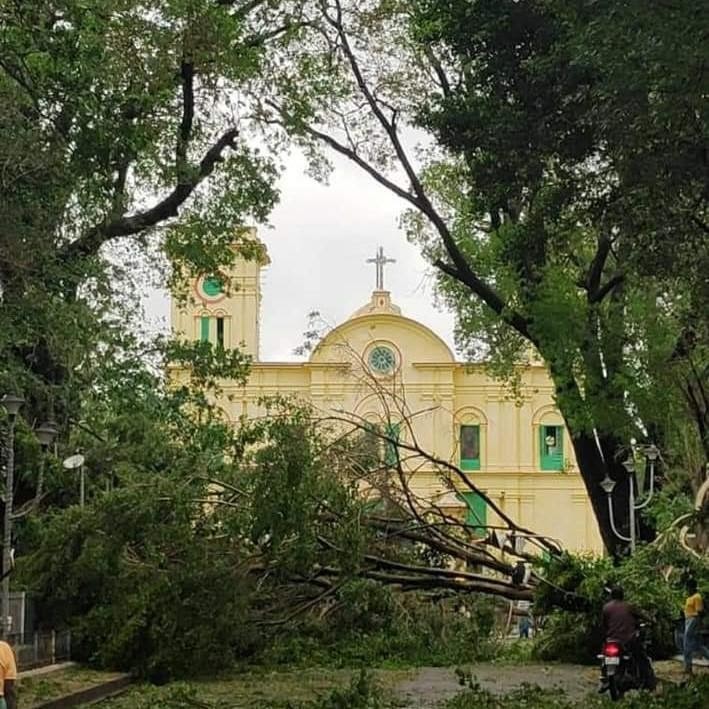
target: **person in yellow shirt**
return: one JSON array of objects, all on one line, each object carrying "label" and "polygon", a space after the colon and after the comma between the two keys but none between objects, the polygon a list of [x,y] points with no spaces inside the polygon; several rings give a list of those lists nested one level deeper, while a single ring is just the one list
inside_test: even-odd
[{"label": "person in yellow shirt", "polygon": [[17,675],[17,668],[14,653],[11,647],[7,642],[0,640],[0,709],[16,709],[17,705],[16,685]]},{"label": "person in yellow shirt", "polygon": [[687,583],[688,595],[684,607],[685,624],[684,641],[684,661],[685,671],[689,674],[693,672],[692,663],[693,654],[701,654],[704,658],[709,659],[709,650],[702,642],[700,631],[700,627],[701,617],[704,611],[704,605],[702,597],[698,590],[696,580],[690,579]]}]

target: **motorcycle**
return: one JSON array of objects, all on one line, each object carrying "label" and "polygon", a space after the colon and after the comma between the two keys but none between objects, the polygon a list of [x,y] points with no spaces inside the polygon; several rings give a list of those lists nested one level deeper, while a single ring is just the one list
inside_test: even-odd
[{"label": "motorcycle", "polygon": [[[601,692],[608,691],[612,700],[617,701],[628,691],[634,689],[641,689],[654,690],[656,685],[656,679],[649,657],[644,652],[644,658],[640,658],[615,639],[609,638],[604,642],[601,654],[597,656],[601,663]],[[646,625],[642,623],[636,635],[636,640],[644,649],[647,644],[644,631]]]}]

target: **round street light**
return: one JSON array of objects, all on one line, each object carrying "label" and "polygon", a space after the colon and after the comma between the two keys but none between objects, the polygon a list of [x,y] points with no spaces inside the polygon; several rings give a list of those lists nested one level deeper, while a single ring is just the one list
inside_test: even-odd
[{"label": "round street light", "polygon": [[58,433],[56,426],[53,421],[45,421],[42,425],[35,429],[36,436],[40,444],[45,448],[50,446]]},{"label": "round street light", "polygon": [[63,461],[63,467],[66,469],[71,470],[79,468],[80,478],[80,505],[83,509],[85,502],[85,474],[84,469],[85,457],[79,453],[71,456]]},{"label": "round street light", "polygon": [[617,483],[606,474],[604,478],[600,483],[601,487],[608,496],[612,494],[614,489]]},{"label": "round street light", "polygon": [[629,458],[625,460],[622,464],[628,473],[632,475],[635,471],[635,462],[633,458],[629,456]]},{"label": "round street light", "polygon": [[14,419],[17,415],[22,405],[25,401],[23,397],[11,394],[5,394],[0,401],[0,402],[7,412],[8,416]]},{"label": "round street light", "polygon": [[658,459],[659,455],[659,449],[653,444],[649,444],[646,448],[644,452],[645,455],[649,461],[654,461]]}]

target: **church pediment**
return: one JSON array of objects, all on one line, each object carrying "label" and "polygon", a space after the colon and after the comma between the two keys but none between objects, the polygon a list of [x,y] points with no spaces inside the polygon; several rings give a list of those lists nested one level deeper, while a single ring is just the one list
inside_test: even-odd
[{"label": "church pediment", "polygon": [[450,365],[455,363],[454,355],[444,341],[430,329],[419,323],[403,316],[400,308],[392,302],[390,292],[384,289],[384,266],[396,261],[385,256],[383,248],[379,246],[376,256],[367,261],[376,265],[376,286],[368,302],[352,314],[349,319],[328,333],[313,351],[310,360],[311,365],[337,362],[355,366],[377,377],[386,377],[402,373],[404,369],[423,363]]},{"label": "church pediment", "polygon": [[412,366],[422,363],[455,364],[455,358],[446,343],[430,329],[418,322],[402,316],[398,310],[375,308],[371,310],[361,309],[350,318],[327,334],[314,350],[310,359],[311,364],[338,362],[351,364],[358,362],[375,374],[381,375],[401,370],[401,366]]}]

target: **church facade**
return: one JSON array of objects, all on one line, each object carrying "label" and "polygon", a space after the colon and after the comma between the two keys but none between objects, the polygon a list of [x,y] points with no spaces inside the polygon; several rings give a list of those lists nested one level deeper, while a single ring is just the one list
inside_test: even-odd
[{"label": "church facade", "polygon": [[[530,364],[521,371],[521,388],[513,395],[508,386],[488,375],[484,363],[457,362],[449,347],[434,331],[402,314],[383,285],[384,256],[380,249],[376,259],[377,286],[364,306],[324,336],[305,362],[266,362],[259,357],[260,272],[269,262],[264,247],[258,260],[239,259],[219,276],[197,277],[190,285],[192,299],[187,305],[172,304],[171,318],[174,334],[188,339],[207,340],[215,345],[246,350],[254,359],[246,386],[224,381],[219,404],[230,421],[264,414],[258,400],[275,395],[294,396],[310,403],[317,410],[372,424],[384,421],[390,435],[407,440],[437,459],[452,463],[519,525],[556,540],[568,550],[602,553],[602,544],[564,422],[553,401],[553,386],[543,362]],[[412,491],[474,526],[496,525],[496,516],[479,497],[462,488],[456,493],[446,488],[434,466],[422,463],[409,476]]]}]

